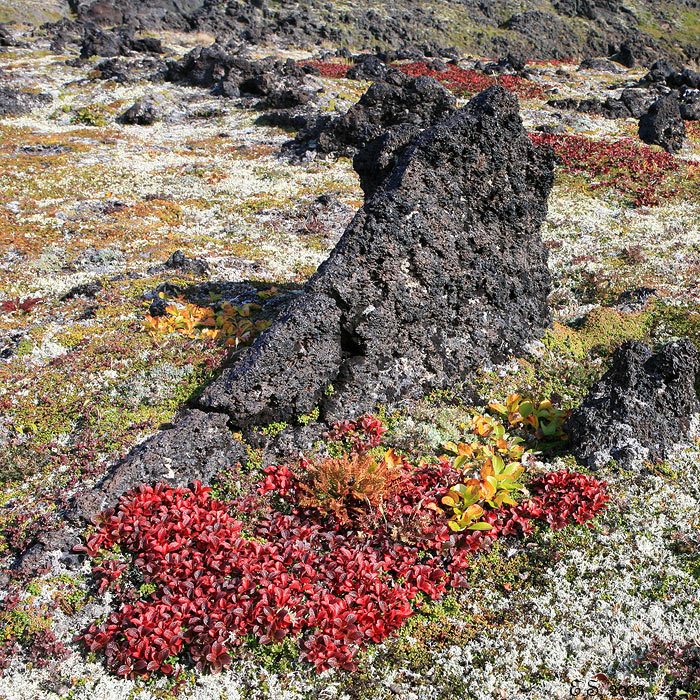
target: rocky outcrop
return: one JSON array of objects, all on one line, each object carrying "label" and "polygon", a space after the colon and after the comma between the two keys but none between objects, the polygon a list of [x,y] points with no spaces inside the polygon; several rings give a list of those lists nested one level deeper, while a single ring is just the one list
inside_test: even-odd
[{"label": "rocky outcrop", "polygon": [[[669,23],[667,6],[654,0],[637,0],[633,10],[617,0],[558,0],[540,5],[548,11],[528,9],[534,3],[514,3],[510,0],[461,0],[456,5],[435,0],[408,0],[398,3],[387,0],[361,0],[351,3],[330,3],[324,0],[160,0],[69,0],[79,23],[92,22],[107,27],[127,24],[138,30],[146,29],[206,32],[217,37],[260,44],[311,48],[331,43],[362,50],[377,46],[394,57],[397,47],[416,47],[407,58],[413,60],[427,56],[453,57],[451,44],[458,43],[459,53],[502,56],[509,52],[523,52],[532,59],[607,56],[629,67],[637,62],[647,66],[661,56],[678,56],[686,63],[700,59],[697,43],[687,41],[688,26],[697,18],[697,0],[679,0],[678,14],[681,20]],[[642,16],[649,25],[664,26],[665,32],[659,36],[649,35],[640,24]]]},{"label": "rocky outcrop", "polygon": [[648,110],[655,98],[653,94],[645,90],[634,88],[628,88],[623,90],[619,98],[610,97],[602,101],[596,98],[578,100],[574,98],[557,99],[548,101],[548,105],[557,109],[576,111],[583,113],[600,115],[610,119],[629,118],[639,118]]},{"label": "rocky outcrop", "polygon": [[159,101],[152,95],[147,95],[138,100],[122,114],[119,120],[121,123],[129,125],[151,125],[163,117],[163,108]]},{"label": "rocky outcrop", "polygon": [[619,348],[613,357],[611,368],[592,389],[580,407],[575,410],[567,424],[571,451],[582,464],[596,469],[614,459],[618,466],[626,468],[646,461],[666,460],[675,445],[687,435],[691,419],[700,409],[695,387],[699,367],[697,350],[688,339],[665,345],[655,354],[650,346],[638,341],[628,341]]},{"label": "rocky outcrop", "polygon": [[173,82],[208,88],[215,94],[230,97],[248,96],[261,100],[258,106],[262,108],[288,108],[307,104],[316,98],[316,89],[307,83],[307,72],[303,66],[290,59],[284,60],[271,57],[259,60],[253,60],[231,53],[221,46],[216,44],[206,47],[196,47],[178,61],[171,61],[168,65],[166,79]]},{"label": "rocky outcrop", "polygon": [[300,131],[295,140],[287,145],[287,150],[299,154],[305,154],[309,151],[324,154],[352,156],[390,128],[402,124],[409,124],[423,128],[435,123],[454,111],[456,104],[455,98],[446,88],[432,77],[411,77],[395,69],[387,73],[384,80],[375,82],[345,114],[335,118],[322,116]]},{"label": "rocky outcrop", "polygon": [[680,110],[679,101],[672,96],[666,96],[653,103],[646,114],[642,115],[639,122],[639,136],[641,140],[649,144],[657,144],[664,148],[667,152],[672,153],[679,151],[682,147],[686,134],[686,128]]},{"label": "rocky outcrop", "polygon": [[403,151],[380,184],[372,181],[368,199],[328,258],[289,307],[221,377],[206,389],[196,404],[204,410],[226,412],[235,426],[244,427],[280,420],[293,420],[319,406],[322,419],[348,418],[373,409],[377,403],[392,405],[436,389],[457,386],[484,362],[519,352],[550,323],[546,300],[550,285],[546,250],[538,236],[553,178],[553,153],[533,146],[519,118],[517,99],[501,87],[493,87],[473,98],[467,106],[419,134]]},{"label": "rocky outcrop", "polygon": [[53,99],[49,94],[43,93],[36,93],[21,91],[6,87],[0,87],[0,116],[17,116],[25,114],[37,107],[50,103]]},{"label": "rocky outcrop", "polygon": [[151,37],[141,38],[135,38],[129,27],[118,28],[113,31],[100,28],[95,24],[90,23],[83,26],[83,36],[81,46],[81,58],[89,58],[93,56],[112,57],[129,55],[131,52],[157,54],[163,54],[165,50],[160,40]]}]

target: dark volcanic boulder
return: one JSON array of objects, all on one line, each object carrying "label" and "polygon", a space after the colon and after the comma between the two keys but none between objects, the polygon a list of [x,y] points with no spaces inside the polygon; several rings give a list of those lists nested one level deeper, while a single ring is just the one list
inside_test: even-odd
[{"label": "dark volcanic boulder", "polygon": [[442,119],[455,109],[456,102],[454,96],[440,83],[430,76],[410,77],[397,70],[391,70],[384,81],[375,82],[345,114],[334,119],[324,116],[301,131],[289,147],[298,153],[314,150],[322,154],[334,154],[352,156],[389,128],[401,124],[410,124],[424,128]]},{"label": "dark volcanic boulder", "polygon": [[639,136],[641,140],[649,144],[658,144],[670,153],[676,152],[682,148],[686,133],[686,128],[680,110],[678,100],[671,96],[661,98],[652,104],[647,113],[640,118],[639,125]]},{"label": "dark volcanic boulder", "polygon": [[355,65],[350,68],[346,74],[347,79],[373,81],[383,79],[390,69],[388,65],[377,56],[370,54],[362,54],[355,58]]},{"label": "dark volcanic boulder", "polygon": [[672,448],[688,431],[691,418],[700,408],[694,386],[699,367],[697,350],[688,339],[664,346],[657,354],[646,344],[636,341],[627,341],[615,352],[611,368],[591,390],[581,406],[575,410],[567,424],[571,451],[581,463],[597,468],[614,459],[619,466],[627,467],[643,460],[662,460],[668,457]]},{"label": "dark volcanic boulder", "polygon": [[578,70],[592,70],[601,72],[620,73],[621,69],[610,60],[606,58],[597,57],[593,58],[586,58],[579,65]]},{"label": "dark volcanic boulder", "polygon": [[94,515],[115,504],[123,493],[141,484],[162,481],[175,485],[186,484],[196,479],[206,483],[219,471],[247,463],[247,454],[244,445],[234,439],[228,427],[228,418],[221,414],[206,414],[197,410],[185,410],[167,427],[135,449],[113,469],[111,473],[99,484],[77,499],[71,518],[89,519]]},{"label": "dark volcanic boulder", "polygon": [[88,58],[95,56],[112,57],[126,55],[130,52],[132,39],[128,34],[102,29],[96,25],[92,24],[86,24],[83,29],[83,38],[81,46],[81,58]]},{"label": "dark volcanic boulder", "polygon": [[150,125],[154,123],[163,116],[163,110],[161,106],[154,97],[149,95],[138,100],[122,114],[119,120],[121,123],[131,125]]},{"label": "dark volcanic boulder", "polygon": [[465,381],[482,363],[518,352],[550,323],[546,300],[550,285],[546,251],[538,232],[547,208],[547,198],[553,182],[553,151],[534,147],[522,125],[516,98],[498,85],[474,97],[467,106],[422,132],[404,151],[381,184],[371,183],[374,190],[331,254],[288,308],[220,378],[207,388],[197,403],[206,410],[228,412],[234,426],[245,427],[278,420],[291,420],[318,407],[323,420],[351,417],[373,409],[378,402],[390,405]]},{"label": "dark volcanic boulder", "polygon": [[11,88],[4,87],[0,87],[0,116],[16,116],[25,114],[29,112],[40,105],[52,102],[52,97],[45,93],[33,93],[15,90]]}]

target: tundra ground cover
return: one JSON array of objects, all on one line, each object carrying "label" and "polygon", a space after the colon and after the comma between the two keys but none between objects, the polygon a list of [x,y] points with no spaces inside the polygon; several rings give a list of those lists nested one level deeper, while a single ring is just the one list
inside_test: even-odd
[{"label": "tundra ground cover", "polygon": [[[286,167],[273,155],[288,135],[252,124],[256,115],[196,90],[170,86],[161,89],[182,111],[182,120],[148,127],[122,127],[113,117],[153,86],[105,84],[87,77],[91,65],[71,69],[31,47],[3,65],[15,78],[54,91],[54,105],[2,123],[1,281],[2,502],[0,525],[6,554],[21,550],[56,521],[56,508],[106,470],[118,456],[169,419],[186,398],[217,372],[229,351],[217,340],[162,328],[151,334],[144,326],[155,289],[166,283],[186,289],[208,282],[235,305],[231,282],[253,280],[259,290],[282,287],[292,295],[336,243],[349,215],[321,215],[322,227],[308,225],[310,208],[319,195],[329,194],[353,210],[363,198],[347,160]],[[119,593],[116,580],[101,593],[90,566],[32,580],[15,579],[0,617],[3,675],[0,696],[15,698],[166,697],[175,693],[196,698],[438,697],[569,697],[573,682],[583,686],[602,672],[618,687],[628,684],[651,697],[673,697],[694,657],[698,636],[698,516],[700,467],[697,443],[679,447],[678,457],[635,474],[616,472],[612,466],[594,477],[607,481],[611,500],[593,526],[554,531],[538,524],[529,538],[499,537],[489,551],[478,551],[463,572],[465,586],[435,600],[416,595],[402,627],[353,655],[354,672],[330,669],[317,673],[291,638],[265,644],[248,637],[221,674],[185,670],[177,677],[125,678],[107,671],[101,650],[88,655],[74,637],[98,620],[160,595],[132,563]],[[558,393],[567,409],[603,371],[614,346],[629,336],[659,342],[681,335],[698,340],[698,206],[691,174],[700,152],[694,137],[677,159],[667,162],[660,151],[639,149],[640,186],[653,182],[678,193],[634,206],[636,173],[619,159],[610,167],[622,126],[608,120],[572,117],[566,138],[587,139],[570,164],[572,175],[560,169],[543,235],[549,245],[556,324],[534,357],[484,369],[477,387],[485,400],[501,401],[516,390],[544,399]],[[384,442],[418,466],[421,457],[435,461],[445,443],[464,441],[470,411],[452,396],[437,396],[407,411],[380,415]],[[177,249],[210,262],[209,274],[147,270],[164,262]],[[544,474],[580,470],[565,454],[536,455],[530,470]],[[108,125],[70,124],[74,110],[95,101],[105,104]],[[625,311],[616,308],[620,292],[652,286],[659,297]],[[534,98],[522,111],[531,128],[554,117]],[[105,580],[133,555],[125,549],[104,559]],[[327,77],[328,109],[335,94],[363,87]],[[590,79],[571,73],[567,89],[586,91]],[[251,473],[244,476],[255,484],[257,451],[251,446]],[[259,546],[275,549],[278,539],[266,531]],[[74,288],[97,280],[103,285],[66,296]],[[228,504],[230,495],[222,487],[214,500]],[[195,304],[200,310],[210,304],[208,293]],[[556,83],[553,68],[539,80]]]}]

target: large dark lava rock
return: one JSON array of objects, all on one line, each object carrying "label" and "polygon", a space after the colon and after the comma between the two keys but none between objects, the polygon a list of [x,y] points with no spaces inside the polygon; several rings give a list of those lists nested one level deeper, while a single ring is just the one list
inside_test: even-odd
[{"label": "large dark lava rock", "polygon": [[501,87],[493,87],[473,98],[466,107],[421,133],[399,156],[398,161],[355,217],[334,250],[290,306],[223,375],[203,393],[198,406],[230,414],[233,425],[242,427],[299,417],[319,405],[322,419],[349,418],[372,409],[379,403],[391,405],[438,388],[454,387],[484,362],[518,352],[550,323],[546,300],[550,285],[546,250],[538,234],[553,180],[553,153],[533,146],[521,123],[516,98]]},{"label": "large dark lava rock", "polygon": [[691,418],[700,408],[694,386],[699,367],[697,350],[688,339],[664,346],[656,353],[647,345],[638,341],[628,341],[617,350],[613,358],[612,367],[592,389],[582,404],[572,415],[567,426],[572,453],[584,464],[596,468],[614,459],[619,466],[627,467],[645,460],[662,460],[668,457],[672,448],[688,431]]},{"label": "large dark lava rock", "polygon": [[686,135],[686,128],[682,117],[678,100],[672,96],[667,96],[661,98],[652,104],[648,112],[641,117],[639,123],[639,138],[649,144],[657,144],[663,147],[668,153],[673,153],[681,149]]},{"label": "large dark lava rock", "polygon": [[455,109],[456,103],[454,96],[437,80],[426,76],[412,77],[394,69],[387,72],[383,80],[375,82],[345,114],[335,118],[324,116],[299,132],[295,140],[289,144],[290,148],[298,153],[304,153],[310,150],[325,154],[352,156],[391,127],[401,124],[410,124],[424,128],[443,119]]}]

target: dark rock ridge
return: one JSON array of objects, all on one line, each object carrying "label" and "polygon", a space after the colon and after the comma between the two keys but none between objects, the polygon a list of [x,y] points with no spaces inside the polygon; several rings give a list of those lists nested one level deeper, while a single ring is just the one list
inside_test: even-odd
[{"label": "dark rock ridge", "polygon": [[[674,3],[675,17],[670,22],[667,5],[652,0],[637,0],[634,12],[619,0],[558,0],[549,4],[546,12],[507,0],[462,0],[458,3],[439,3],[433,0],[408,0],[398,3],[387,0],[361,0],[348,4],[330,3],[324,0],[168,0],[72,0],[79,22],[93,22],[106,26],[128,24],[138,29],[173,29],[179,31],[204,31],[218,37],[231,38],[253,43],[308,47],[331,43],[365,50],[377,46],[389,52],[403,45],[437,47],[431,55],[451,57],[445,44],[457,44],[460,51],[483,55],[504,55],[509,52],[522,53],[533,59],[608,56],[628,67],[638,63],[649,65],[660,56],[677,56],[688,62],[700,58],[698,45],[685,40],[689,24],[697,17],[698,0],[678,0]],[[639,24],[642,16],[651,24],[670,28],[663,36],[653,37]],[[513,14],[516,4],[526,10]]]},{"label": "dark rock ridge", "polygon": [[285,147],[287,151],[301,155],[311,151],[324,155],[329,154],[352,156],[389,128],[401,124],[409,124],[424,128],[439,121],[455,110],[456,104],[455,97],[440,83],[430,76],[412,77],[392,68],[385,76],[385,80],[376,81],[346,113],[338,117],[323,115],[312,120],[299,131],[296,138]]},{"label": "dark rock ridge", "polygon": [[671,96],[666,96],[653,103],[646,114],[642,115],[639,122],[639,138],[649,144],[656,144],[662,146],[669,154],[681,150],[686,134],[686,128],[682,118],[678,101]]},{"label": "dark rock ridge", "polygon": [[135,38],[131,27],[119,27],[113,31],[101,28],[93,22],[83,25],[83,36],[81,46],[81,58],[87,58],[94,56],[111,57],[128,55],[132,52],[156,54],[163,54],[165,50],[160,40],[151,37],[141,38]]},{"label": "dark rock ridge", "polygon": [[687,338],[668,344],[655,353],[649,345],[636,341],[627,341],[614,354],[611,368],[591,390],[580,407],[575,410],[567,424],[571,451],[581,463],[594,468],[600,467],[613,459],[619,467],[630,467],[644,460],[652,461],[666,459],[675,445],[687,435],[692,417],[700,408],[694,384],[700,367],[696,348]]},{"label": "dark rock ridge", "polygon": [[[603,101],[596,98],[581,99],[569,98],[550,100],[546,104],[557,109],[600,115],[609,119],[639,118],[647,112],[652,104],[659,98],[659,94],[652,90],[646,90],[638,88],[628,88],[622,91],[620,98],[609,97]],[[678,102],[681,118],[686,121],[700,120],[700,92],[694,90],[686,89],[682,91],[671,90],[661,97],[670,97]]]},{"label": "dark rock ridge", "polygon": [[169,62],[166,77],[168,81],[213,89],[214,94],[230,97],[248,96],[260,99],[259,108],[287,108],[307,104],[315,100],[317,90],[307,83],[308,73],[303,66],[291,59],[284,60],[272,57],[259,60],[253,60],[231,53],[221,46],[216,44],[206,47],[196,47],[181,59]]},{"label": "dark rock ridge", "polygon": [[293,420],[319,406],[322,419],[348,418],[375,408],[377,402],[392,406],[435,389],[457,386],[484,362],[519,352],[550,323],[546,300],[550,285],[546,250],[538,234],[553,181],[553,151],[534,147],[523,127],[516,98],[501,87],[492,87],[472,99],[465,107],[418,135],[399,157],[381,184],[372,183],[371,195],[328,258],[289,307],[195,402],[200,409],[228,413],[234,426],[243,428],[279,420]]},{"label": "dark rock ridge", "polygon": [[627,118],[633,117],[638,118],[647,111],[649,107],[655,99],[654,95],[645,90],[633,88],[624,89],[619,98],[610,97],[602,101],[596,98],[578,100],[574,98],[557,99],[548,101],[548,105],[557,109],[570,110],[584,113],[600,115],[610,119]]}]

